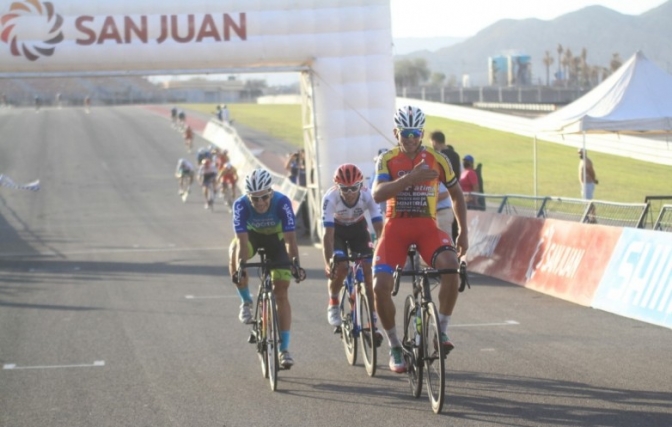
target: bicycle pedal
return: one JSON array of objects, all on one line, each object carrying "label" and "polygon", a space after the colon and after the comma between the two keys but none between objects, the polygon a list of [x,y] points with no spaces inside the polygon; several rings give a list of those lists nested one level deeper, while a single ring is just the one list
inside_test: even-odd
[{"label": "bicycle pedal", "polygon": [[253,332],[251,332],[247,342],[251,344],[255,344],[257,341],[256,334]]},{"label": "bicycle pedal", "polygon": [[336,326],[333,331],[334,334],[341,334],[342,332],[342,327],[340,326]]}]

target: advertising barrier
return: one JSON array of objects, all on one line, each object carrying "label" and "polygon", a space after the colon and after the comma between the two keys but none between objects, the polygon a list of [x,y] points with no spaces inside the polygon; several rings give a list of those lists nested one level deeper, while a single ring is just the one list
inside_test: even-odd
[{"label": "advertising barrier", "polygon": [[616,247],[598,288],[593,301],[593,307],[623,316],[667,327],[672,329],[672,233],[626,228]]},{"label": "advertising barrier", "polygon": [[490,276],[581,305],[600,309],[619,315],[666,327],[672,328],[672,233],[648,230],[577,223],[558,220],[521,217],[478,211],[468,211],[469,242],[470,246],[467,256],[470,271]]}]

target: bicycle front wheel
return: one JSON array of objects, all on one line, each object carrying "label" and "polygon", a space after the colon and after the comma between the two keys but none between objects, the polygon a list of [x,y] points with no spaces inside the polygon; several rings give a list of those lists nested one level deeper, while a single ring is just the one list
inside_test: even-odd
[{"label": "bicycle front wheel", "polygon": [[278,359],[279,335],[277,309],[274,295],[271,292],[267,297],[265,322],[266,336],[266,353],[268,369],[268,374],[271,390],[275,391],[277,389]]},{"label": "bicycle front wheel", "polygon": [[348,291],[344,285],[341,289],[339,297],[340,304],[341,328],[341,335],[347,360],[350,365],[354,365],[356,363],[357,355],[357,341],[354,329],[353,318],[355,315],[355,311]]},{"label": "bicycle front wheel", "polygon": [[441,332],[437,309],[433,302],[429,302],[423,314],[423,331],[425,356],[424,360],[427,376],[427,389],[432,408],[434,413],[440,413],[444,402],[445,386],[445,369],[444,350],[441,344],[440,332]]},{"label": "bicycle front wheel", "polygon": [[267,302],[263,297],[259,297],[257,301],[257,306],[255,314],[255,319],[253,327],[253,332],[256,338],[257,351],[260,361],[263,377],[268,379],[269,373],[269,367],[267,363],[267,350],[266,341],[267,337],[266,332],[266,308]]},{"label": "bicycle front wheel", "polygon": [[416,322],[416,310],[420,309],[416,304],[412,295],[408,295],[405,300],[404,309],[404,333],[402,342],[404,349],[404,356],[407,367],[407,373],[411,390],[413,397],[418,398],[422,392],[423,369],[423,364],[422,360],[423,354],[421,343],[422,335],[417,331]]},{"label": "bicycle front wheel", "polygon": [[360,331],[359,335],[366,372],[370,376],[374,376],[376,371],[377,356],[375,342],[375,325],[373,319],[372,310],[363,285],[361,288],[363,292],[360,292],[359,297],[360,301],[358,322],[360,326]]}]

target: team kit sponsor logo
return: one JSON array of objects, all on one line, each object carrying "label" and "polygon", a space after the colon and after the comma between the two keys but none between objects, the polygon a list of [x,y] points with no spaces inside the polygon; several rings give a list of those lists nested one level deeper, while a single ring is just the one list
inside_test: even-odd
[{"label": "team kit sponsor logo", "polygon": [[227,42],[233,39],[247,40],[247,15],[243,12],[239,13],[162,15],[117,15],[103,16],[83,15],[65,18],[58,12],[58,2],[34,0],[13,1],[7,11],[0,11],[0,41],[8,45],[11,55],[33,61],[56,54],[58,45],[64,40],[70,40],[80,46],[111,44],[121,45],[140,44]]}]

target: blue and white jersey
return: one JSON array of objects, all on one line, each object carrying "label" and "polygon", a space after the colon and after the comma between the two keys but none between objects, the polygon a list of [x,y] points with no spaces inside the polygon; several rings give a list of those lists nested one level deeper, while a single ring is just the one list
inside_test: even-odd
[{"label": "blue and white jersey", "polygon": [[322,208],[323,214],[322,220],[325,227],[332,227],[336,224],[349,226],[365,219],[365,211],[369,211],[370,216],[372,223],[382,221],[382,215],[378,204],[374,202],[372,195],[369,189],[365,187],[361,187],[359,196],[353,206],[348,206],[345,201],[341,196],[338,186],[333,186],[327,192],[323,198],[323,204]]},{"label": "blue and white jersey", "polygon": [[274,192],[271,198],[270,207],[265,213],[261,214],[255,211],[247,195],[243,195],[236,200],[233,205],[233,228],[236,233],[242,233],[252,231],[262,234],[269,235],[285,232],[295,231],[296,223],[295,216],[289,198],[283,194],[278,192]]}]

